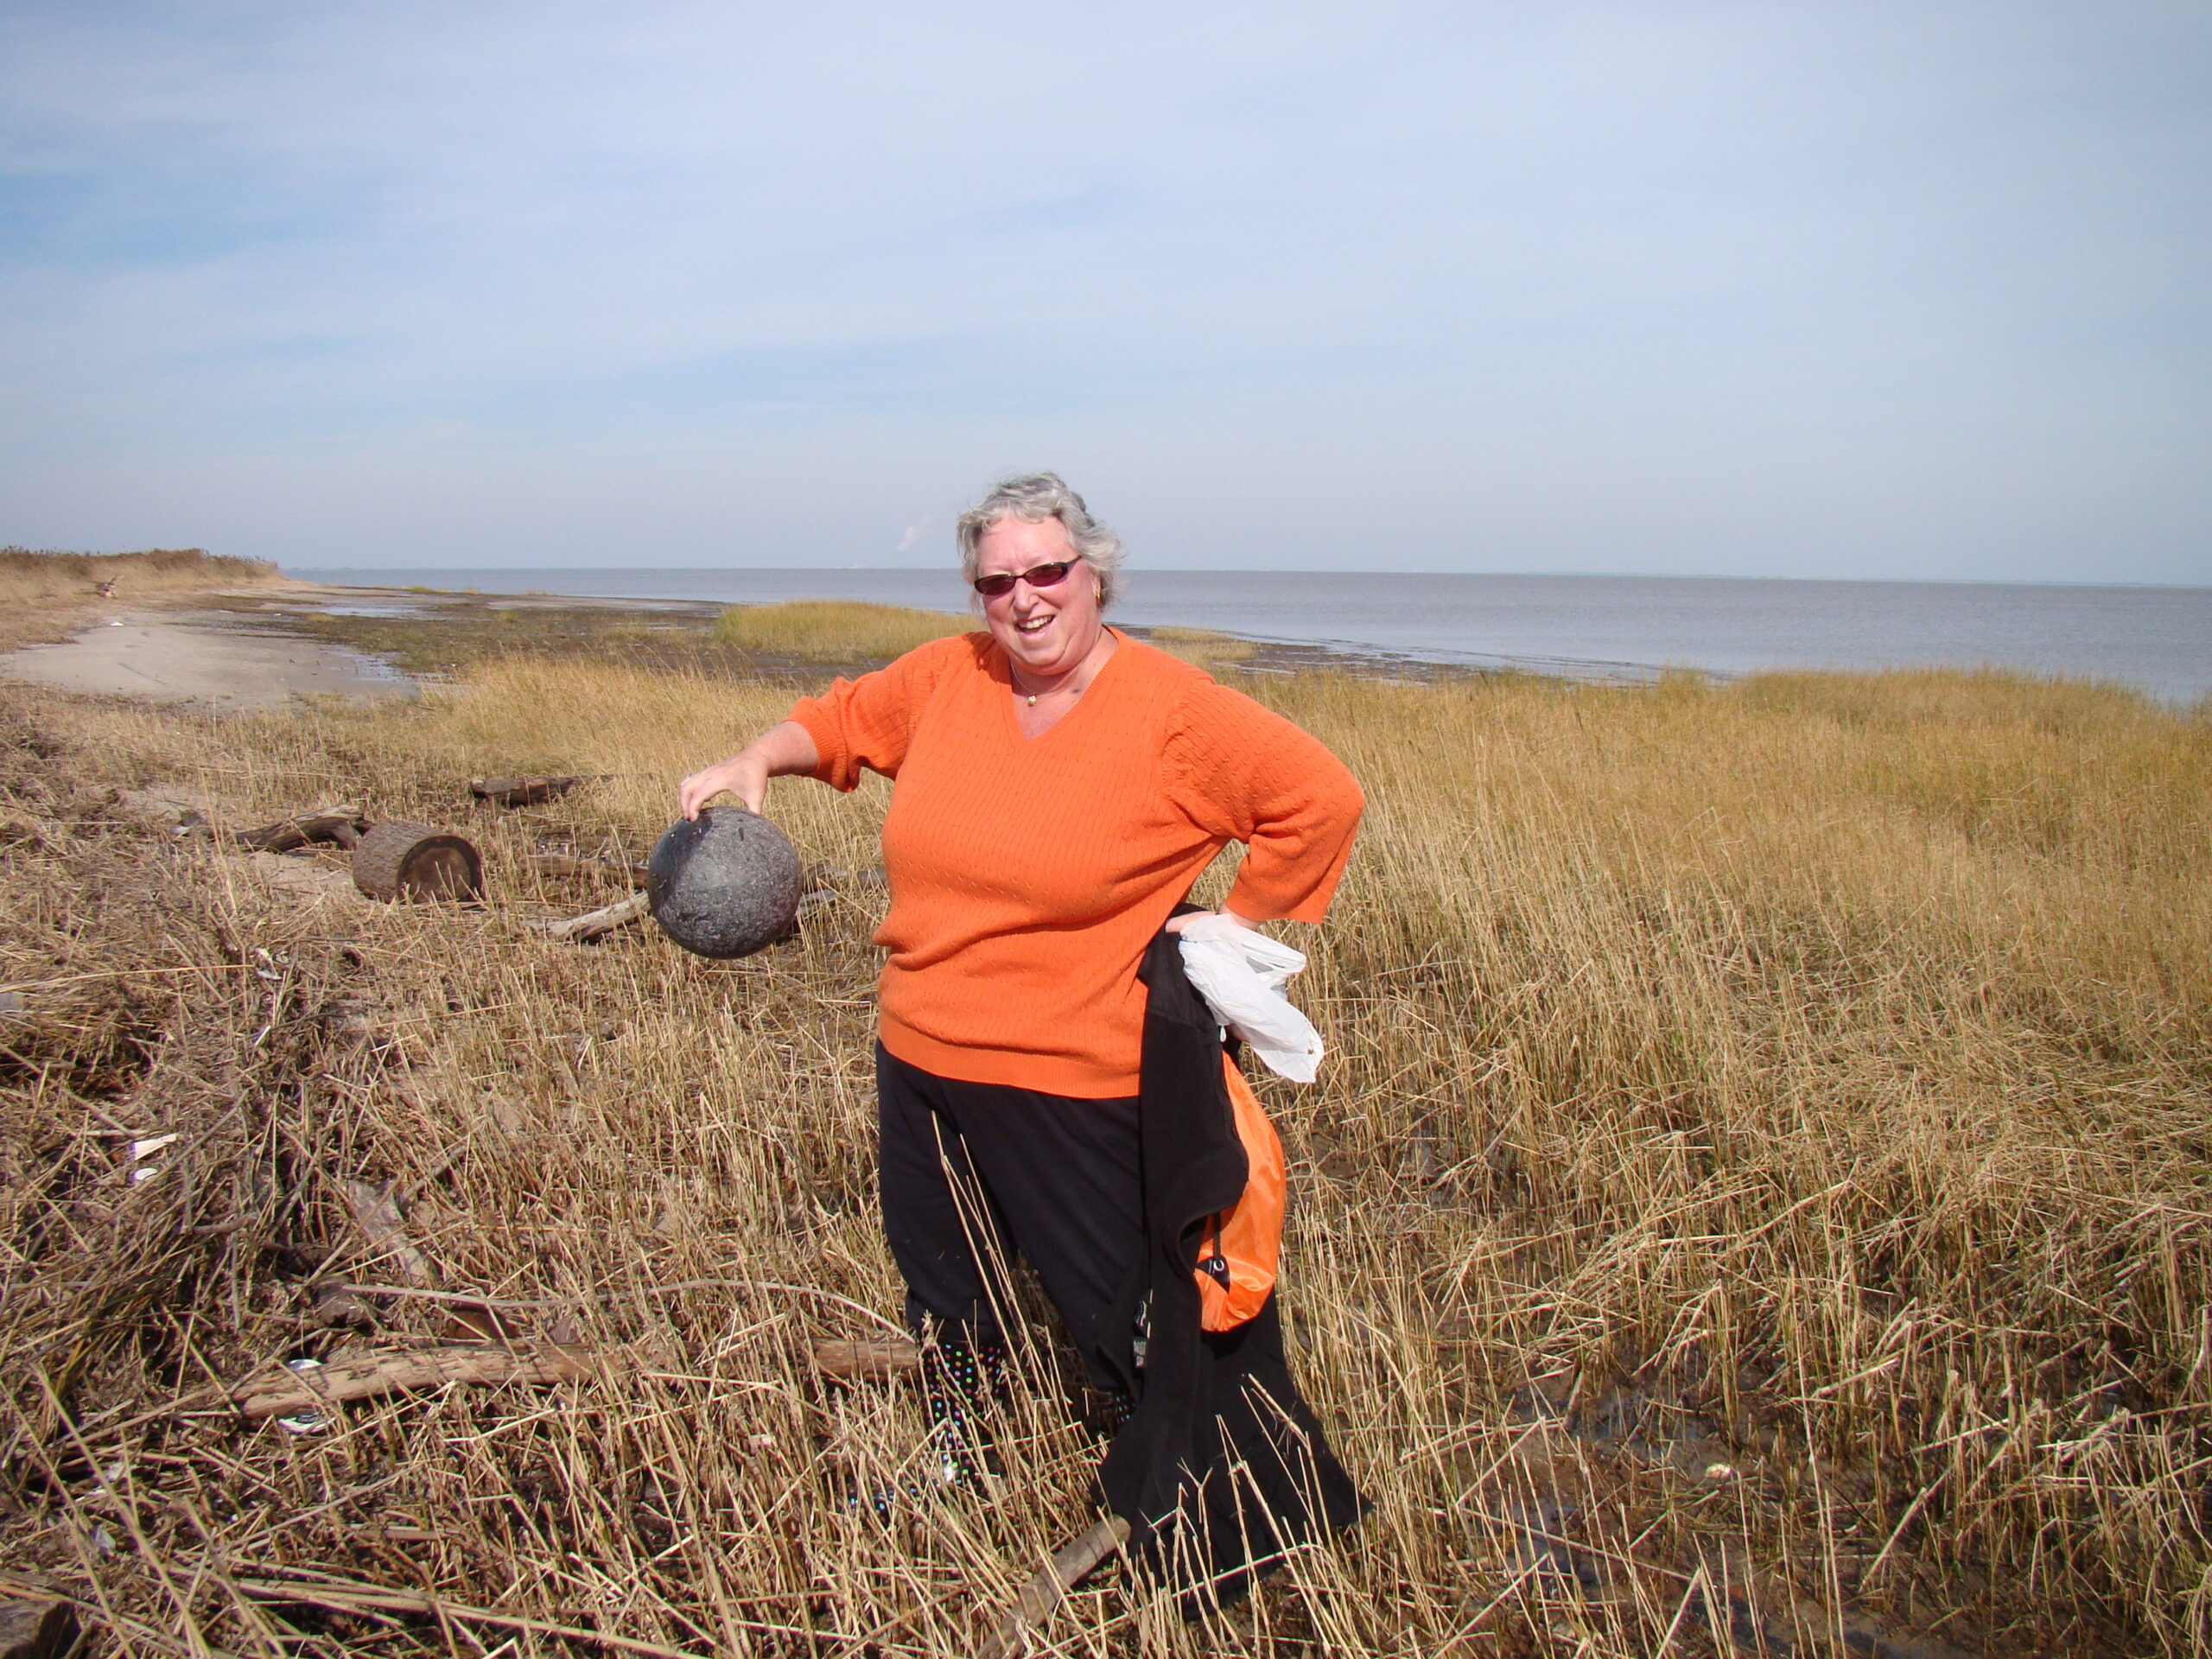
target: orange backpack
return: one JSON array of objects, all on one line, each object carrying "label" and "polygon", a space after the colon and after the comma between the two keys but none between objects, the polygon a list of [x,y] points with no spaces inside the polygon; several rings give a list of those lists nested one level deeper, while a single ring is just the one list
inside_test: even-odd
[{"label": "orange backpack", "polygon": [[1276,1281],[1286,1205],[1286,1165],[1281,1144],[1266,1113],[1233,1058],[1224,1051],[1222,1061],[1237,1134],[1249,1159],[1247,1185],[1234,1205],[1210,1217],[1202,1236],[1195,1274],[1200,1295],[1203,1330],[1217,1332],[1230,1331],[1254,1317],[1265,1304]]}]

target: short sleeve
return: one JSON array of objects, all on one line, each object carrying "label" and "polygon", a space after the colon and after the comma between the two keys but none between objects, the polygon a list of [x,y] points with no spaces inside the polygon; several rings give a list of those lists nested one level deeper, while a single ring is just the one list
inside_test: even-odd
[{"label": "short sleeve", "polygon": [[1202,830],[1246,843],[1249,849],[1227,902],[1230,908],[1251,919],[1321,920],[1341,876],[1364,803],[1363,793],[1349,771],[1323,744],[1291,721],[1234,690],[1202,679],[1185,694],[1170,724],[1165,759],[1168,790],[1176,807]]},{"label": "short sleeve", "polygon": [[843,791],[855,788],[863,770],[895,777],[905,758],[914,723],[944,673],[976,653],[971,636],[957,636],[921,645],[881,669],[851,681],[840,677],[820,696],[799,699],[785,717],[807,728],[820,757],[812,776]]}]

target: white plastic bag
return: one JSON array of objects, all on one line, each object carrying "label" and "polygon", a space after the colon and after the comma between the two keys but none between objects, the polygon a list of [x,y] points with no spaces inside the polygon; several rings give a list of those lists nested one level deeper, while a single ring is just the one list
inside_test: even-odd
[{"label": "white plastic bag", "polygon": [[1266,1065],[1283,1077],[1303,1084],[1313,1081],[1325,1048],[1307,1018],[1280,994],[1285,982],[1306,965],[1306,956],[1293,948],[1218,914],[1195,917],[1179,935],[1185,972],[1224,1027],[1246,1043]]}]

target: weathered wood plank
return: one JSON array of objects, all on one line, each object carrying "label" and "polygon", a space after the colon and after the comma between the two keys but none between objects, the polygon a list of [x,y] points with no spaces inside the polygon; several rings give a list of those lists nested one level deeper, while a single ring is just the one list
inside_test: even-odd
[{"label": "weathered wood plank", "polygon": [[454,1384],[547,1383],[588,1376],[594,1368],[585,1351],[544,1344],[513,1349],[458,1346],[386,1351],[331,1359],[312,1370],[264,1377],[235,1389],[232,1397],[244,1415],[255,1419],[301,1412],[325,1403],[373,1397],[395,1391],[439,1388]]},{"label": "weathered wood plank", "polygon": [[1129,1524],[1119,1516],[1108,1516],[1058,1550],[1025,1587],[1016,1604],[988,1641],[978,1650],[979,1659],[1009,1659],[1023,1650],[1025,1633],[1058,1605],[1066,1592],[1122,1547],[1129,1535]]},{"label": "weathered wood plank", "polygon": [[829,1375],[848,1378],[882,1377],[917,1371],[921,1364],[920,1349],[914,1342],[899,1339],[849,1341],[827,1341],[813,1344],[810,1356],[817,1369]]},{"label": "weathered wood plank", "polygon": [[613,905],[563,921],[531,924],[556,940],[584,942],[646,918],[651,913],[648,895],[639,891]]}]

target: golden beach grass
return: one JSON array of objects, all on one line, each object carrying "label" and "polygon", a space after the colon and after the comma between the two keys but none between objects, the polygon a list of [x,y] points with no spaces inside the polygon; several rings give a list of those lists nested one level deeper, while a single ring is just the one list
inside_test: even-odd
[{"label": "golden beach grass", "polygon": [[[1333,1050],[1314,1087],[1263,1086],[1294,1158],[1287,1287],[1297,1370],[1376,1512],[1210,1630],[1107,1576],[1074,1592],[1040,1633],[1054,1653],[1644,1654],[1718,1651],[1764,1629],[1810,1653],[2192,1654],[2212,1637],[2205,1517],[2212,1379],[2206,1227],[2212,1206],[2212,724],[2118,690],[1984,675],[1915,674],[1599,688],[1516,677],[1414,687],[1307,674],[1249,686],[1344,755],[1370,795],[1360,848],[1297,991]],[[7,1580],[78,1597],[118,1647],[174,1652],[556,1651],[620,1637],[640,1651],[965,1655],[1047,1551],[1081,1527],[1095,1442],[1068,1421],[1065,1363],[1046,1342],[1026,1356],[1033,1395],[1006,1427],[1007,1497],[921,1496],[887,1524],[847,1500],[920,1465],[922,1418],[903,1386],[830,1386],[809,1372],[807,1340],[879,1334],[899,1303],[873,1210],[868,1030],[879,893],[841,876],[797,942],[731,965],[688,959],[648,931],[557,946],[515,921],[604,902],[619,890],[543,887],[519,859],[540,842],[641,852],[671,815],[672,781],[779,716],[787,693],[707,677],[518,660],[483,667],[417,704],[233,721],[14,696],[0,810],[6,1174]],[[592,1381],[364,1401],[303,1436],[210,1408],[212,1382],[341,1342],[313,1315],[312,1283],[410,1284],[353,1226],[342,1183],[391,1179],[443,1286],[518,1303],[510,1321],[601,1355]],[[308,899],[264,886],[247,864],[132,822],[106,792],[153,781],[204,791],[217,823],[242,825],[332,799],[467,830],[486,851],[493,901],[481,914]],[[779,782],[769,805],[815,866],[864,868],[886,794]],[[499,816],[462,804],[468,775],[534,768],[603,779],[554,805]],[[441,1334],[438,1302],[385,1294],[363,1311],[393,1341]],[[179,1133],[137,1183],[130,1144]]]},{"label": "golden beach grass", "polygon": [[846,664],[892,658],[932,639],[969,631],[980,625],[972,617],[842,600],[804,600],[783,603],[732,607],[715,621],[715,635],[724,643],[748,651],[808,661]]},{"label": "golden beach grass", "polygon": [[1150,644],[1211,672],[1229,669],[1250,661],[1259,649],[1252,641],[1211,630],[1166,626],[1147,629],[1143,635]]}]

